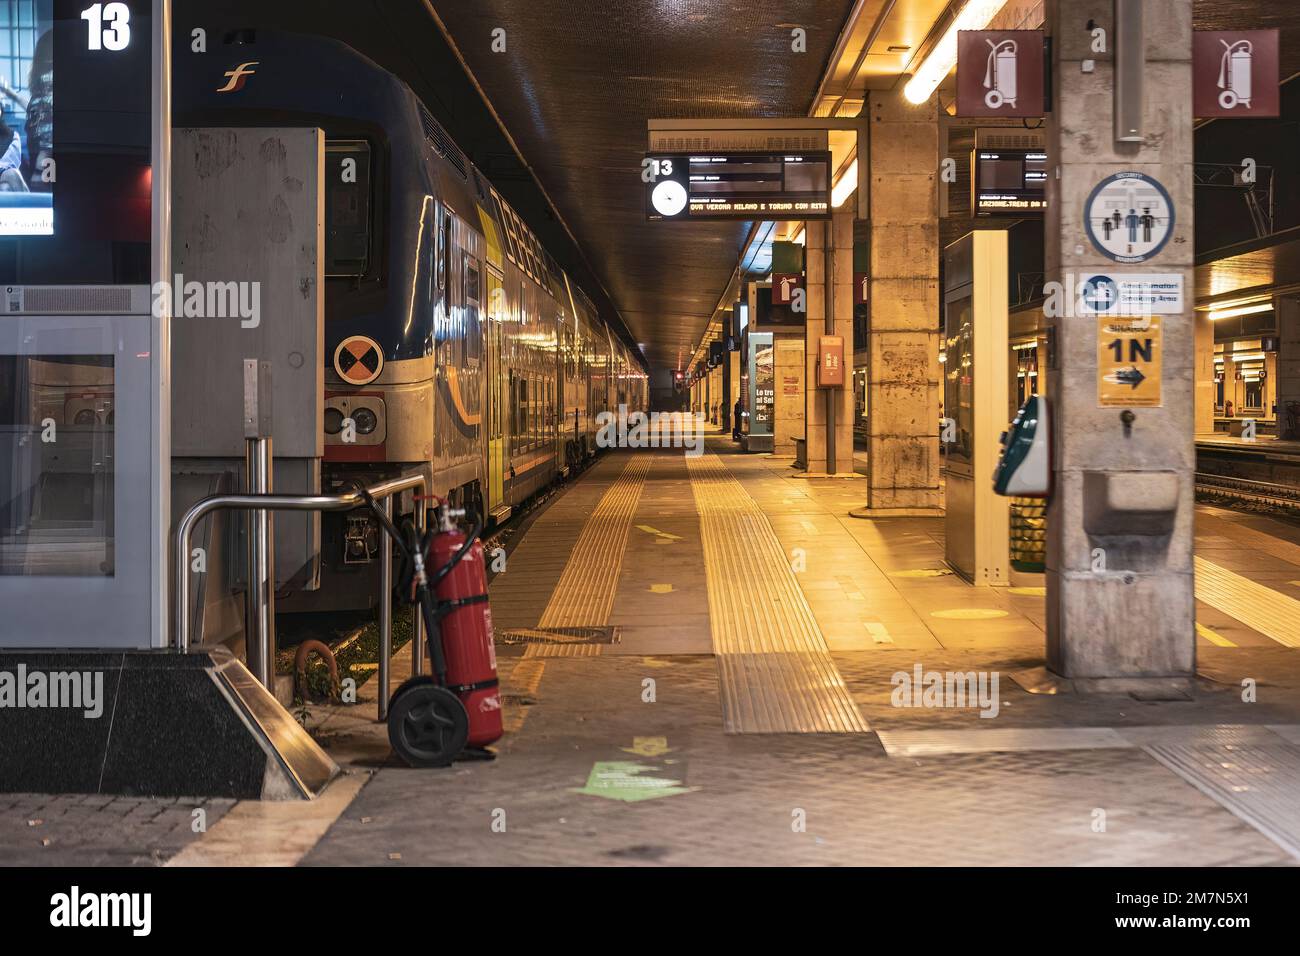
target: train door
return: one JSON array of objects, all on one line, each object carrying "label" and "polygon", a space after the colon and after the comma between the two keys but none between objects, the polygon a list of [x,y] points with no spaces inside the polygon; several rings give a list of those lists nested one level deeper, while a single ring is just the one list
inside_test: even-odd
[{"label": "train door", "polygon": [[502,276],[489,267],[487,278],[488,321],[486,330],[488,423],[487,430],[487,510],[490,515],[497,512],[504,503],[504,475],[506,464],[503,412],[506,400],[505,388],[513,385],[513,380],[507,378],[502,364],[501,349],[501,323],[504,318],[504,293]]}]

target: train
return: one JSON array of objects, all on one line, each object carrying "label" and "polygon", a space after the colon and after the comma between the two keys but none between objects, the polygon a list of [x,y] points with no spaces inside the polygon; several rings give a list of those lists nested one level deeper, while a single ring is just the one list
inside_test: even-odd
[{"label": "train", "polygon": [[[245,28],[225,35],[194,69],[186,30],[178,30],[172,125],[179,127],[318,127],[325,135],[325,360],[323,489],[330,490],[420,472],[433,493],[480,515],[488,526],[505,521],[528,500],[596,455],[600,413],[648,409],[648,377],[643,364],[500,193],[469,159],[408,84],[339,40],[306,34]],[[370,577],[355,575],[359,565],[373,565],[381,538],[369,515],[355,513],[322,517],[321,593],[312,606],[363,606],[376,596]],[[330,175],[347,164],[352,176]]]}]

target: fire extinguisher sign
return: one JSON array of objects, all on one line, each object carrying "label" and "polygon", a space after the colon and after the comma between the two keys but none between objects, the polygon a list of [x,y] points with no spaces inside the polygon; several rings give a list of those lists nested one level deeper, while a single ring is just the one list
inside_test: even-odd
[{"label": "fire extinguisher sign", "polygon": [[1280,110],[1279,75],[1279,30],[1272,29],[1252,31],[1198,31],[1194,34],[1193,57],[1193,87],[1194,115],[1199,118],[1261,118],[1278,117]]},{"label": "fire extinguisher sign", "polygon": [[960,117],[1036,117],[1044,115],[1044,33],[1040,30],[1006,30],[1002,31],[958,31],[957,91],[956,115]]}]

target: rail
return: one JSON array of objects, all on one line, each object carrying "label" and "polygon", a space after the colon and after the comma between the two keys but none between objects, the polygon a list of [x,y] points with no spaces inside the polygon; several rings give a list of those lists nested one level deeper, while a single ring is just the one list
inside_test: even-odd
[{"label": "rail", "polygon": [[1300,487],[1208,473],[1196,472],[1195,477],[1196,491],[1205,495],[1226,497],[1277,505],[1294,510],[1300,509]]},{"label": "rail", "polygon": [[[286,511],[345,511],[364,506],[365,502],[359,491],[336,495],[224,494],[202,499],[187,510],[178,523],[174,536],[174,645],[182,654],[189,651],[190,540],[194,528],[201,519],[220,509]],[[392,625],[392,544],[385,539],[380,549],[381,596],[380,601],[379,720],[386,718],[390,677]],[[421,474],[378,483],[366,489],[391,518],[393,494],[418,488],[421,494],[427,492],[427,481]],[[418,607],[413,610],[412,674],[422,673],[422,621]],[[417,528],[424,530],[425,508],[415,507]]]}]

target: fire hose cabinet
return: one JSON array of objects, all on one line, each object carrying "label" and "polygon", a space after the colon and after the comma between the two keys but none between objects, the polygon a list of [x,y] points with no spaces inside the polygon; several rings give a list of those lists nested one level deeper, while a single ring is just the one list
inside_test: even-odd
[{"label": "fire hose cabinet", "polygon": [[836,335],[824,335],[818,338],[817,388],[843,387],[844,383],[844,337]]}]

